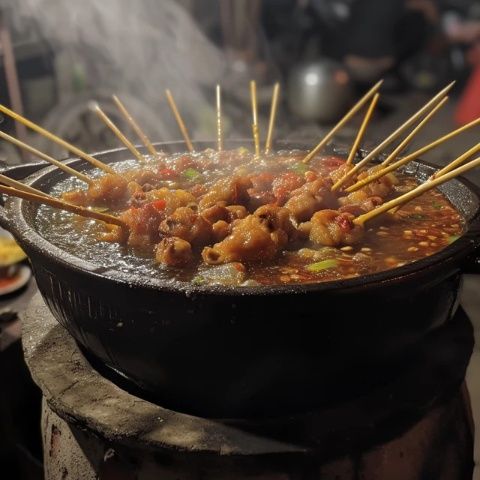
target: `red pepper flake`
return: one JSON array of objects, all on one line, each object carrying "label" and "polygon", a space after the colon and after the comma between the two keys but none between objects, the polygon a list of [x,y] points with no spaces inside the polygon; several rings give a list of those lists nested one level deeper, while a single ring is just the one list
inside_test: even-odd
[{"label": "red pepper flake", "polygon": [[158,174],[160,177],[165,178],[173,178],[177,176],[178,175],[176,171],[170,168],[161,168],[163,169],[159,169]]},{"label": "red pepper flake", "polygon": [[164,210],[166,206],[166,201],[162,199],[160,199],[150,203],[149,205],[159,211]]}]

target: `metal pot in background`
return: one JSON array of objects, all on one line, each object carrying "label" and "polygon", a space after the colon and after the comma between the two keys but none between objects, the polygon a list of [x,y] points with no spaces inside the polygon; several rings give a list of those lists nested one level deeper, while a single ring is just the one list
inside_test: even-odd
[{"label": "metal pot in background", "polygon": [[344,113],[353,96],[353,86],[351,78],[348,72],[341,64],[329,59],[322,58],[311,61],[303,62],[294,67],[289,75],[287,83],[287,99],[290,111],[303,120],[308,121],[316,121],[324,123],[334,122]]}]

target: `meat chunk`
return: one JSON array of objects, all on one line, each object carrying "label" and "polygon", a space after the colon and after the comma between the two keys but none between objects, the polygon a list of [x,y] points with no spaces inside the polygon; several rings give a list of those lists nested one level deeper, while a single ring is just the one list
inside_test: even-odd
[{"label": "meat chunk", "polygon": [[175,237],[180,238],[188,242],[193,246],[203,246],[209,243],[212,239],[212,224],[203,217],[187,207],[179,207],[174,213],[170,215],[163,221],[159,224],[159,231],[161,235],[168,237]]},{"label": "meat chunk", "polygon": [[161,222],[166,217],[164,209],[166,204],[162,201],[155,201],[144,205],[139,208],[132,207],[121,214],[120,219],[124,221],[129,227],[129,234],[127,242],[130,246],[141,248],[151,247],[151,245],[157,243],[160,237],[158,229]]},{"label": "meat chunk", "polygon": [[185,190],[180,189],[174,190],[169,189],[165,187],[163,188],[154,190],[146,192],[147,200],[151,202],[159,200],[163,200],[165,203],[165,213],[168,215],[172,214],[177,208],[184,207],[191,204],[196,204],[196,199],[192,194]]},{"label": "meat chunk", "polygon": [[[376,180],[375,180],[361,188],[360,190],[365,192],[369,196],[378,196],[382,198],[386,198],[392,191],[394,186],[398,184],[398,179],[394,174],[390,172]],[[377,167],[374,167],[375,170],[370,170],[362,173],[358,175],[358,180],[361,180],[376,172]]]},{"label": "meat chunk", "polygon": [[284,205],[291,213],[294,218],[299,222],[303,222],[309,220],[315,212],[322,208],[336,206],[336,199],[331,190],[331,185],[323,179],[317,179],[304,185],[298,189],[292,192],[290,199]]},{"label": "meat chunk", "polygon": [[363,228],[353,223],[354,215],[347,213],[342,213],[336,210],[322,210],[314,214],[310,222],[301,226],[302,231],[309,230],[309,239],[314,243],[326,246],[350,245],[359,241],[363,235]]},{"label": "meat chunk", "polygon": [[201,255],[207,264],[218,264],[238,261],[243,262],[263,261],[272,259],[288,244],[289,234],[293,226],[289,219],[289,212],[284,208],[272,206],[267,206],[259,208],[255,213],[235,222],[232,227],[232,233],[222,241],[211,247],[205,247]]},{"label": "meat chunk", "polygon": [[372,210],[383,203],[383,199],[378,196],[368,196],[367,192],[363,190],[359,190],[344,197],[339,198],[339,202],[341,206],[339,209],[340,212],[347,212],[357,216]]},{"label": "meat chunk", "polygon": [[225,205],[230,204],[237,204],[246,205],[249,199],[248,189],[252,187],[252,184],[250,179],[246,177],[235,177],[233,178],[221,179],[204,195],[200,199],[199,204],[200,210],[213,206],[219,202],[225,202]]},{"label": "meat chunk", "polygon": [[78,190],[62,193],[62,199],[72,204],[84,206],[90,205],[99,206],[108,206],[114,208],[120,206],[129,199],[128,181],[119,175],[115,174],[105,174],[91,183],[86,191],[82,190]]},{"label": "meat chunk", "polygon": [[120,175],[114,174],[106,174],[93,182],[89,187],[87,193],[88,201],[95,205],[108,205],[113,206],[118,205],[128,199],[128,181]]},{"label": "meat chunk", "polygon": [[156,247],[155,257],[157,262],[169,266],[180,267],[185,265],[192,261],[193,257],[192,249],[190,243],[178,237],[170,237],[168,238],[164,238]]}]

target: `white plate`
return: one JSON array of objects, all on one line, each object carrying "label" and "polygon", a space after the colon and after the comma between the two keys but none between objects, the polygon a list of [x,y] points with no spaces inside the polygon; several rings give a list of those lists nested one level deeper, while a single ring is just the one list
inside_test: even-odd
[{"label": "white plate", "polygon": [[27,265],[22,265],[19,270],[16,276],[14,281],[3,287],[0,286],[0,296],[6,295],[20,289],[27,284],[30,279],[32,274],[30,269]]}]

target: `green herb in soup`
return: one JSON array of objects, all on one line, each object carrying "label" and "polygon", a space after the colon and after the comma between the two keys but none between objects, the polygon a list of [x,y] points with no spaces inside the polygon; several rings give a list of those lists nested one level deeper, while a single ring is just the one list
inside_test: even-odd
[{"label": "green herb in soup", "polygon": [[352,222],[356,217],[415,187],[415,179],[404,174],[388,174],[349,195],[341,190],[332,192],[332,185],[348,171],[345,159],[337,156],[317,156],[308,165],[301,162],[302,152],[279,152],[256,159],[244,149],[219,152],[208,150],[192,154],[166,155],[151,160],[140,168],[131,161],[116,163],[115,168],[120,174],[98,175],[87,190],[73,177],[57,184],[52,192],[69,202],[118,215],[128,226],[128,230],[112,225],[106,225],[45,206],[39,208],[36,221],[39,232],[47,239],[64,250],[100,266],[138,275],[189,282],[194,285],[215,284],[241,286],[311,283],[355,277],[398,267],[433,254],[446,247],[464,232],[464,220],[440,191],[431,190],[405,205],[395,213],[387,213],[363,227]]}]

